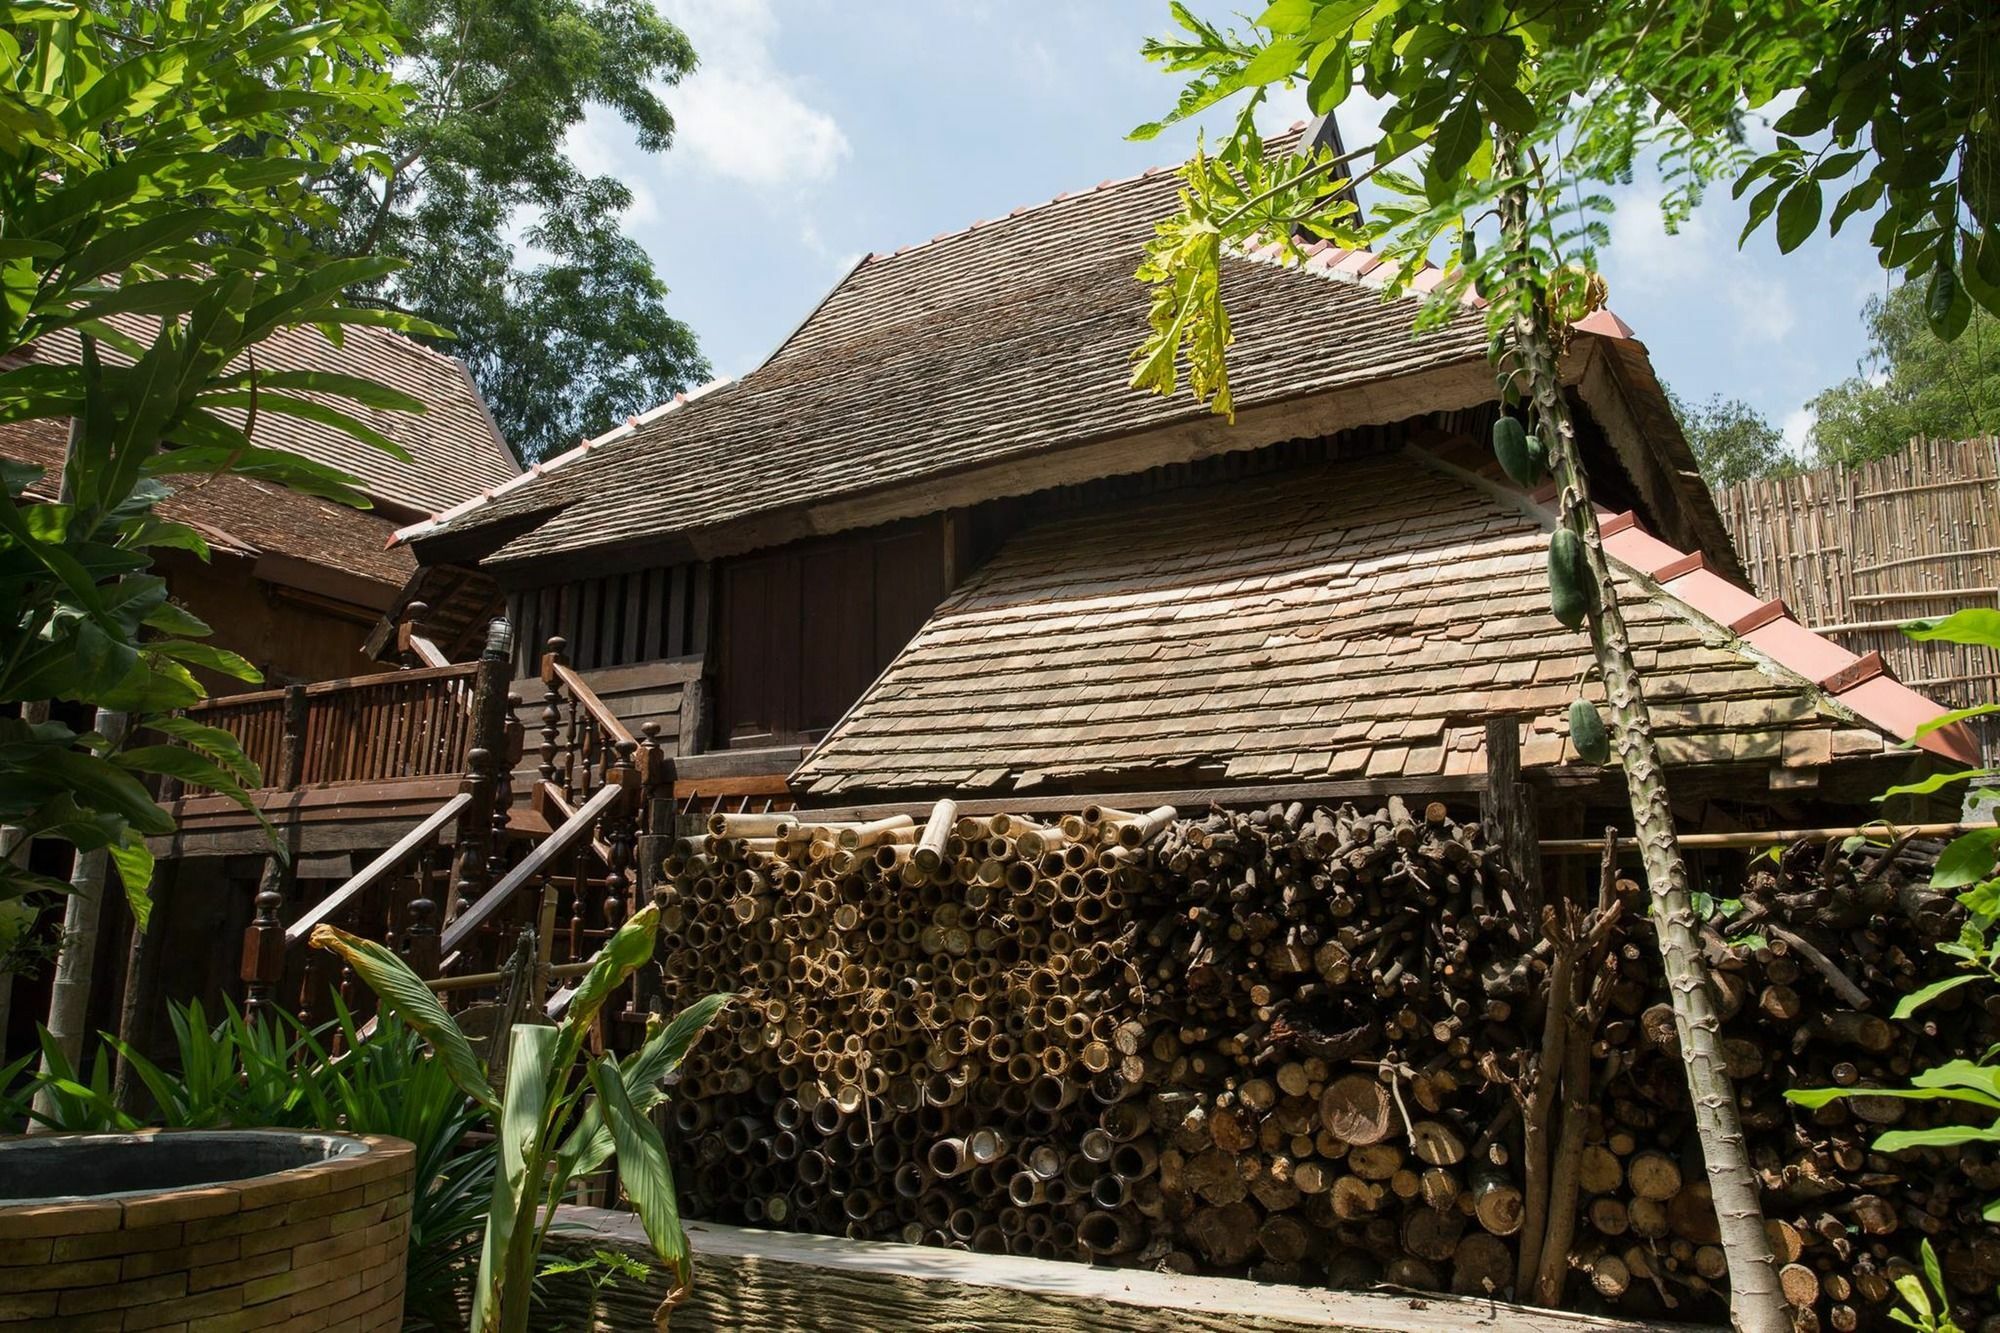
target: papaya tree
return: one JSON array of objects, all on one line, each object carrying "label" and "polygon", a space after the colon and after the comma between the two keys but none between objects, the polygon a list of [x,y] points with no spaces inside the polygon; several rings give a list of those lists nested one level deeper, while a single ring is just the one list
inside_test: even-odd
[{"label": "papaya tree", "polygon": [[[1503,465],[1523,482],[1552,475],[1559,489],[1549,555],[1552,615],[1567,628],[1589,633],[1611,727],[1588,701],[1571,710],[1578,754],[1602,761],[1613,747],[1626,781],[1702,1150],[1729,1265],[1734,1322],[1747,1333],[1781,1333],[1791,1327],[1721,1050],[1719,1022],[1703,962],[1689,873],[1677,842],[1663,761],[1600,533],[1558,369],[1570,326],[1605,299],[1591,256],[1608,238],[1601,184],[1623,178],[1648,149],[1668,154],[1668,219],[1683,217],[1712,178],[1743,167],[1734,100],[1682,96],[1682,120],[1661,113],[1662,100],[1627,72],[1684,74],[1655,53],[1699,24],[1666,5],[1603,6],[1582,0],[1409,0],[1276,0],[1246,32],[1210,25],[1176,4],[1177,36],[1147,44],[1146,55],[1189,80],[1166,124],[1241,95],[1243,105],[1225,142],[1183,167],[1182,212],[1160,223],[1138,275],[1154,287],[1150,334],[1135,354],[1134,387],[1175,393],[1184,363],[1194,393],[1229,413],[1229,325],[1219,270],[1226,248],[1322,236],[1390,259],[1388,296],[1401,295],[1426,262],[1449,266],[1415,318],[1419,332],[1459,316],[1469,295],[1483,296],[1498,393],[1509,410],[1494,434]],[[1277,84],[1303,83],[1315,113],[1330,113],[1358,86],[1385,104],[1371,144],[1341,156],[1268,152],[1253,127],[1257,104]],[[1524,1252],[1516,1295],[1551,1302],[1559,1297],[1561,1268],[1533,1271]],[[1350,191],[1367,180],[1388,196],[1361,217]]]}]

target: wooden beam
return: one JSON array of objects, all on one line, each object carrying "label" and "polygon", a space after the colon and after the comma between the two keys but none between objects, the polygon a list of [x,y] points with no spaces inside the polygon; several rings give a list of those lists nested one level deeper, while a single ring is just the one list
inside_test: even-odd
[{"label": "wooden beam", "polygon": [[[888,1243],[763,1231],[696,1221],[686,1224],[696,1273],[691,1292],[674,1313],[676,1328],[757,1328],[772,1333],[826,1329],[932,1328],[1089,1329],[1120,1333],[1171,1329],[1202,1333],[1491,1333],[1496,1327],[1519,1333],[1720,1333],[1688,1324],[1661,1325],[1570,1314],[1434,1293],[1369,1293],[1175,1274]],[[650,1328],[667,1281],[656,1264],[646,1283],[613,1282],[599,1288],[583,1277],[551,1282],[548,1323],[589,1328]],[[632,1213],[564,1206],[550,1235],[553,1248],[586,1256],[598,1248],[645,1258],[651,1251]]]},{"label": "wooden beam", "polygon": [[1504,849],[1508,870],[1524,890],[1525,898],[1520,904],[1532,923],[1538,920],[1543,896],[1535,796],[1521,769],[1519,734],[1521,719],[1513,716],[1488,720],[1485,727],[1485,748],[1487,767],[1481,799],[1481,815],[1489,841]]}]

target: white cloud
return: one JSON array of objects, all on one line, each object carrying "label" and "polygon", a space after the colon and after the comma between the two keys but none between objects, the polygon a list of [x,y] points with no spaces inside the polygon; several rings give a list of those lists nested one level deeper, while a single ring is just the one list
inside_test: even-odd
[{"label": "white cloud", "polygon": [[676,148],[669,161],[686,161],[718,176],[766,189],[829,179],[852,148],[834,116],[807,103],[796,83],[777,68],[771,51],[779,23],[767,0],[683,0],[672,15],[692,41],[700,61],[695,73],[662,94],[677,119]]},{"label": "white cloud", "polygon": [[1803,406],[1787,414],[1781,427],[1785,446],[1793,455],[1802,456],[1806,453],[1809,436],[1816,422],[1816,414],[1810,406]]},{"label": "white cloud", "polygon": [[1796,329],[1799,315],[1791,292],[1759,255],[1737,250],[1734,235],[1722,235],[1715,200],[1694,212],[1673,235],[1666,231],[1658,182],[1644,181],[1613,192],[1616,209],[1610,220],[1611,239],[1603,260],[1611,283],[1610,307],[1619,310],[1622,297],[1700,299],[1719,296],[1736,317],[1730,324],[1732,340],[1742,345],[1770,344],[1784,339]]}]

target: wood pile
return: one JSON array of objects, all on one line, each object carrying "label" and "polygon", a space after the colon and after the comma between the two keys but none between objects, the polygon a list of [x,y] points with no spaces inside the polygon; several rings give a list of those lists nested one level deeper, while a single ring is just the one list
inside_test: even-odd
[{"label": "wood pile", "polygon": [[[1725,1270],[1692,1130],[1672,1022],[1639,888],[1603,867],[1570,860],[1540,907],[1474,825],[1394,798],[1377,811],[1282,806],[1192,818],[1089,807],[1053,823],[936,809],[925,823],[811,824],[812,814],[716,817],[706,837],[648,841],[665,930],[665,1007],[717,989],[747,996],[684,1068],[671,1135],[691,1216],[865,1238],[1344,1286],[1384,1282],[1644,1316],[1720,1319]],[[1928,942],[1957,928],[1949,898],[1921,887],[1929,849],[1799,849],[1747,877],[1739,910],[1710,941],[1744,1115],[1801,1328],[1887,1327],[1891,1280],[1910,1269],[1921,1236],[1938,1246],[1968,1329],[1996,1309],[2000,1230],[1977,1220],[2000,1175],[1994,1156],[1870,1152],[1878,1129],[1938,1122],[1938,1104],[1872,1098],[1809,1111],[1782,1100],[1787,1087],[1893,1084],[1924,1064],[1985,1049],[2000,1023],[1959,991],[1916,1021],[1890,1022],[1895,997],[1942,973]]]}]

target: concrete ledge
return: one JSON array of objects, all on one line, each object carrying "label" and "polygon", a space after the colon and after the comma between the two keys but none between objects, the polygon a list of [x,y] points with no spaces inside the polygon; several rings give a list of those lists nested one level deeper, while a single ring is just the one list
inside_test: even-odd
[{"label": "concrete ledge", "polygon": [[[1251,1333],[1496,1333],[1659,1333],[1665,1326],[1555,1313],[1490,1301],[1426,1294],[1348,1292],[1159,1273],[690,1222],[686,1225],[695,1260],[694,1290],[672,1315],[676,1333],[692,1329],[791,1331],[963,1328],[1223,1331]],[[666,1285],[658,1277],[642,1288],[621,1281],[595,1293],[580,1279],[553,1280],[544,1317],[567,1328],[618,1330],[648,1327]],[[551,1238],[554,1248],[571,1254],[607,1249],[648,1259],[650,1251],[634,1214],[586,1208],[563,1208]],[[1674,1333],[1705,1333],[1692,1325],[1674,1325]]]}]

